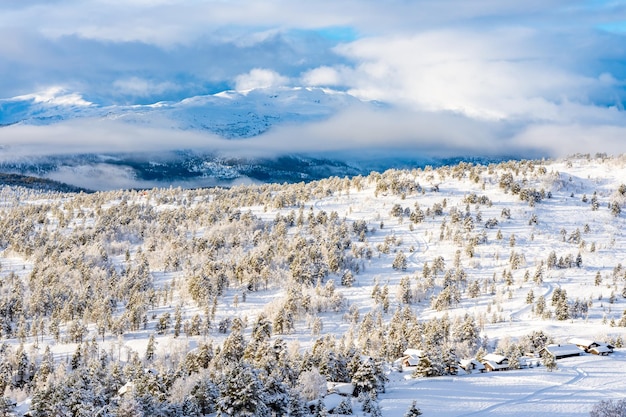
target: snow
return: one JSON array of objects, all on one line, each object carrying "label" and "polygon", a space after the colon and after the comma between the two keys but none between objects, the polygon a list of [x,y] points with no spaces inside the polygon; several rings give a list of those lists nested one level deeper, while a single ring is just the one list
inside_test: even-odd
[{"label": "snow", "polygon": [[[405,175],[422,185],[437,183],[440,191],[407,195],[403,198],[390,194],[376,193],[373,183],[308,202],[305,210],[333,212],[350,221],[364,220],[372,231],[367,237],[369,247],[375,248],[393,237],[390,254],[379,254],[375,249],[373,259],[367,260],[353,287],[340,287],[338,276],[333,276],[336,290],[362,315],[375,309],[371,295],[375,283],[388,284],[395,302],[395,289],[404,276],[419,275],[427,261],[432,266],[434,257],[443,256],[448,267],[452,265],[457,250],[462,251],[461,262],[471,280],[486,281],[496,275],[495,295],[483,289],[477,298],[463,297],[460,303],[440,312],[431,307],[428,292],[409,306],[421,321],[446,315],[452,318],[472,314],[481,320],[481,335],[492,350],[498,342],[521,337],[539,329],[553,337],[556,344],[574,343],[577,338],[598,340],[626,335],[626,328],[609,324],[611,320],[618,321],[626,307],[626,300],[620,294],[623,282],[614,282],[611,274],[618,263],[623,262],[623,249],[626,245],[626,214],[614,218],[606,208],[614,191],[626,178],[626,161],[618,158],[604,162],[583,160],[545,162],[547,172],[553,172],[552,181],[527,175],[527,184],[545,187],[553,195],[532,207],[499,188],[494,175],[484,175],[484,183],[464,178],[439,177],[429,171],[409,172]],[[401,417],[414,400],[425,415],[446,417],[492,415],[513,416],[585,416],[599,400],[626,398],[626,350],[618,348],[609,356],[586,354],[576,347],[581,356],[559,359],[556,370],[550,371],[529,358],[530,366],[524,369],[415,379],[402,372],[390,371],[386,392],[379,394],[383,417]],[[388,214],[395,203],[410,208],[417,203],[423,210],[446,199],[449,206],[464,212],[467,204],[462,199],[471,193],[488,196],[493,205],[480,205],[482,222],[495,217],[499,224],[494,230],[477,223],[475,228],[486,233],[488,242],[477,246],[472,258],[463,253],[465,241],[458,244],[438,238],[443,217],[427,216],[423,223],[412,225],[409,219],[397,219]],[[215,321],[245,316],[250,324],[260,313],[273,307],[283,294],[283,288],[272,288],[247,294],[246,301],[235,302],[240,289],[230,288],[220,302]],[[568,299],[588,302],[589,310],[580,317],[563,320],[538,316],[525,300],[531,289],[536,299],[543,294],[548,308],[552,310],[551,298],[557,289],[567,291]],[[117,339],[108,336],[104,347],[123,360],[132,352],[144,352],[152,329],[129,332]],[[170,335],[156,335],[157,355],[182,355],[197,346],[202,337],[173,339]],[[582,254],[583,262],[581,268],[544,269],[541,282],[533,282],[533,275],[552,250],[559,256]],[[323,326],[322,333],[342,337],[351,326],[342,316],[347,311],[319,313]],[[279,336],[297,349],[310,349],[316,338],[301,320],[293,333]],[[0,276],[5,277],[12,271],[25,278],[32,268],[28,260],[4,253]],[[248,211],[265,221],[272,222],[278,212],[286,214],[295,208],[273,209],[261,206],[241,207],[242,214]],[[509,268],[509,254],[513,251],[524,254],[524,260],[518,270],[512,270],[513,283],[507,286],[501,279],[502,270]],[[48,339],[57,360],[66,360],[76,348],[76,344],[56,343]],[[174,272],[151,271],[156,288],[166,288],[178,274]],[[159,211],[176,209],[173,203],[156,203],[156,199],[142,195],[137,197],[137,204],[154,204]],[[402,251],[407,257],[407,271],[392,270],[394,251]],[[600,201],[601,210],[593,211],[581,199],[584,193],[589,199],[595,190]],[[173,313],[179,292],[169,304],[157,307],[151,314]],[[576,229],[580,230],[584,245],[568,242],[567,238]],[[203,312],[196,308],[186,308],[184,319]],[[505,357],[491,353],[484,358],[498,363]],[[215,344],[222,343],[224,336],[215,332],[210,335]],[[324,401],[335,405],[340,396],[332,393]],[[501,217],[502,208],[511,209],[510,220]],[[594,275],[599,271],[603,280],[598,286],[594,282]],[[539,219],[536,225],[527,224],[533,213]],[[420,350],[408,349],[404,354],[419,356]],[[354,415],[363,415],[356,403]],[[503,240],[496,239],[498,229],[503,233]],[[510,242],[510,235],[515,235],[514,247]],[[525,272],[530,273],[530,280],[524,281]],[[475,204],[469,204],[475,215]],[[589,250],[592,242],[597,250]],[[411,279],[414,290],[417,281]]]},{"label": "snow", "polygon": [[602,357],[591,355],[558,360],[558,370],[550,372],[544,367],[540,367],[492,373],[474,373],[468,375],[406,380],[393,375],[394,380],[388,385],[386,393],[381,395],[381,403],[384,417],[401,417],[413,400],[417,400],[417,404],[426,416],[431,415],[446,417],[456,417],[490,415],[503,416],[587,416],[594,404],[604,399],[617,399],[626,397],[626,379],[619,377],[626,369],[626,352],[619,350],[614,356]]},{"label": "snow", "polygon": [[545,347],[545,350],[557,358],[567,356],[577,355],[581,355],[583,352],[579,347],[574,344],[550,344]]},{"label": "snow", "polygon": [[254,89],[246,93],[231,90],[211,95],[196,96],[184,99],[178,102],[161,102],[145,105],[126,105],[103,106],[85,101],[80,95],[66,92],[58,88],[53,88],[37,94],[24,95],[6,99],[0,99],[0,125],[7,125],[15,123],[45,125],[81,118],[114,119],[131,124],[155,126],[186,130],[205,130],[229,138],[251,137],[266,131],[270,126],[279,123],[314,120],[332,115],[336,110],[359,100],[347,93],[318,88],[297,88],[274,87]]}]

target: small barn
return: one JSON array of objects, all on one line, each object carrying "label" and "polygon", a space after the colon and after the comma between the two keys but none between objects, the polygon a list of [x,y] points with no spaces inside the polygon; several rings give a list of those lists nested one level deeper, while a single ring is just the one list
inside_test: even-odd
[{"label": "small barn", "polygon": [[482,359],[482,363],[487,371],[501,371],[509,369],[509,359],[502,355],[492,353],[485,355]]},{"label": "small barn", "polygon": [[540,355],[546,353],[552,355],[555,359],[559,359],[576,356],[579,356],[583,354],[583,350],[573,343],[567,344],[551,344],[546,346],[540,350]]},{"label": "small barn", "polygon": [[576,345],[579,348],[583,350],[587,353],[606,356],[613,352],[614,346],[607,343],[601,342],[597,342],[591,339],[577,338],[573,338],[569,340],[569,342]]}]

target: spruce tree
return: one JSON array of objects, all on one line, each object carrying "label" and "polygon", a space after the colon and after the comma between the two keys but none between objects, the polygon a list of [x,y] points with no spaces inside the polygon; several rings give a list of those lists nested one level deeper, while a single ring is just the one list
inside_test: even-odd
[{"label": "spruce tree", "polygon": [[267,399],[266,392],[261,382],[258,377],[257,372],[244,362],[240,362],[235,364],[225,375],[220,387],[220,396],[217,402],[217,416],[265,417],[271,416],[270,410],[267,405]]},{"label": "spruce tree", "polygon": [[352,415],[353,412],[351,402],[348,398],[344,398],[339,404],[339,405],[332,410],[333,414],[344,415]]},{"label": "spruce tree", "polygon": [[422,415],[422,414],[421,410],[417,407],[416,402],[415,400],[414,400],[408,410],[405,412],[404,417],[416,417]]},{"label": "spruce tree", "polygon": [[154,358],[155,352],[155,346],[156,342],[152,333],[149,338],[146,350],[145,356],[146,360],[150,361]]},{"label": "spruce tree", "polygon": [[417,377],[425,377],[432,376],[433,372],[433,368],[430,360],[427,356],[422,356],[419,361],[413,372],[412,376]]},{"label": "spruce tree", "polygon": [[542,361],[544,365],[550,372],[554,370],[559,369],[558,368],[555,357],[551,354],[545,351],[542,355]]},{"label": "spruce tree", "polygon": [[352,383],[356,389],[358,394],[362,393],[367,394],[373,393],[373,397],[376,398],[378,381],[374,364],[372,360],[369,358],[362,362],[356,372],[352,377]]}]

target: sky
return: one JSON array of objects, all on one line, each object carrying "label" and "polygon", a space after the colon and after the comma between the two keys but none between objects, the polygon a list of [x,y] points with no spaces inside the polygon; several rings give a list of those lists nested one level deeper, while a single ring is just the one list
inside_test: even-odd
[{"label": "sky", "polygon": [[[513,1],[491,0],[261,0],[5,0],[0,3],[0,99],[27,97],[62,106],[113,106],[175,101],[230,89],[242,91],[258,88],[322,87],[344,92],[364,101],[385,104],[367,107],[347,105],[325,120],[274,128],[249,143],[260,152],[325,151],[393,148],[444,154],[489,153],[556,156],[579,152],[626,153],[626,116],[624,112],[626,73],[626,2],[607,0],[539,0]],[[161,146],[207,146],[233,151],[239,146],[208,134],[170,132],[112,123],[95,132],[101,124],[66,123],[51,134],[48,127],[0,128],[0,144],[49,144],[58,149],[129,147],[139,149],[154,141]],[[116,140],[110,143],[102,139],[114,131]]]}]

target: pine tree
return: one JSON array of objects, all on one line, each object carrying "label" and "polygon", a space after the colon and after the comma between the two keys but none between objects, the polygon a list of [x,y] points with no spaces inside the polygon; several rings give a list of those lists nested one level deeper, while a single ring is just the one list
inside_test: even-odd
[{"label": "pine tree", "polygon": [[416,417],[422,415],[422,414],[421,410],[417,407],[416,402],[415,400],[414,400],[408,410],[405,412],[404,417]]},{"label": "pine tree", "polygon": [[372,360],[368,358],[362,362],[356,372],[352,377],[352,383],[356,390],[357,394],[363,393],[367,394],[374,393],[372,397],[376,398],[377,392],[377,387],[378,383],[374,364]]},{"label": "pine tree", "polygon": [[350,287],[354,284],[355,280],[355,279],[352,272],[353,271],[347,270],[342,274],[341,281],[341,285],[343,286]]},{"label": "pine tree", "polygon": [[406,271],[408,262],[406,257],[403,252],[399,251],[396,256],[392,264],[392,268],[396,270]]},{"label": "pine tree", "polygon": [[12,400],[6,397],[0,397],[0,416],[5,416],[7,417],[14,416],[14,410],[16,405],[15,401]]},{"label": "pine tree", "polygon": [[542,361],[544,365],[550,372],[557,369],[558,368],[555,357],[551,354],[547,352],[542,353]]},{"label": "pine tree", "polygon": [[239,362],[232,367],[225,375],[220,387],[220,396],[217,402],[217,416],[265,417],[270,416],[270,410],[267,406],[266,392],[261,382],[258,377],[257,372],[244,362]]},{"label": "pine tree", "polygon": [[311,414],[309,414],[313,417],[328,417],[328,412],[322,399],[318,399],[314,406]]},{"label": "pine tree", "polygon": [[291,417],[308,417],[309,413],[305,403],[302,398],[299,392],[295,389],[290,389],[289,392],[287,410],[287,415]]},{"label": "pine tree", "polygon": [[146,360],[150,361],[154,358],[155,352],[155,346],[156,342],[152,333],[149,338],[146,350],[145,356]]},{"label": "pine tree", "polygon": [[425,356],[422,356],[419,361],[413,372],[412,376],[417,377],[427,377],[433,375],[433,369],[432,364],[429,358]]},{"label": "pine tree", "polygon": [[397,295],[401,303],[406,304],[411,304],[413,300],[413,294],[411,288],[410,279],[407,275],[401,279],[398,289],[398,293]]},{"label": "pine tree", "polygon": [[284,382],[280,370],[276,369],[268,376],[262,378],[262,384],[265,391],[265,403],[269,408],[273,415],[281,416],[287,414],[289,406],[289,387]]},{"label": "pine tree", "polygon": [[339,404],[339,405],[332,410],[333,414],[342,415],[352,415],[353,411],[352,407],[351,402],[348,398],[344,398]]},{"label": "pine tree", "polygon": [[198,410],[201,415],[211,414],[215,411],[217,400],[219,396],[219,391],[217,387],[208,376],[204,375],[198,380],[193,387],[190,394],[197,406]]},{"label": "pine tree", "polygon": [[179,304],[176,308],[175,313],[174,334],[174,338],[179,337],[181,331],[182,325],[182,309],[180,305]]},{"label": "pine tree", "polygon": [[545,299],[543,295],[540,295],[537,299],[534,310],[536,314],[540,316],[544,314],[546,307],[546,303]]},{"label": "pine tree", "polygon": [[225,366],[239,362],[243,357],[246,347],[246,343],[239,326],[233,326],[232,332],[225,340],[223,344],[222,349],[218,356],[220,366]]}]

